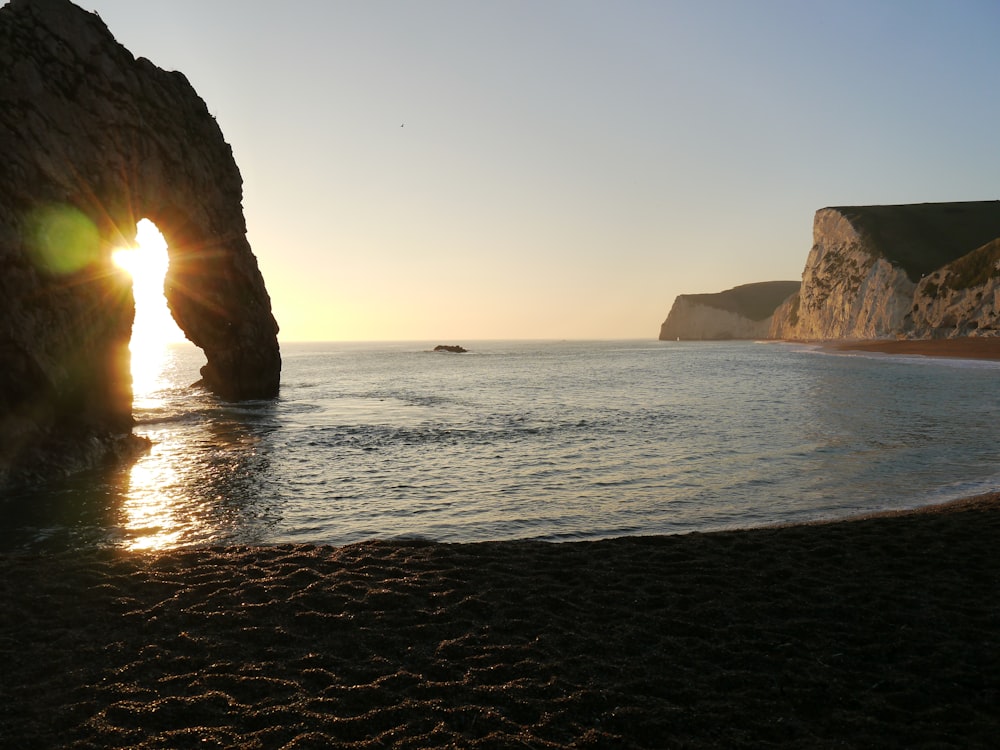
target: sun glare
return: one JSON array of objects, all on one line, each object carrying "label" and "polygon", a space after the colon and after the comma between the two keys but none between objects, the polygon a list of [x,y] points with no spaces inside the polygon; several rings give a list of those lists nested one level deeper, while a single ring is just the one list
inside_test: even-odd
[{"label": "sun glare", "polygon": [[170,314],[163,291],[164,279],[168,264],[167,245],[161,233],[151,221],[144,219],[137,223],[136,247],[116,251],[113,255],[113,262],[132,276],[136,310],[130,344],[133,391],[137,396],[147,393],[156,387],[166,359],[167,345],[186,340]]},{"label": "sun glare", "polygon": [[125,526],[129,539],[125,547],[134,551],[162,549],[176,544],[182,535],[181,523],[174,505],[162,490],[174,480],[174,472],[164,460],[154,461],[140,461],[133,466],[129,474],[129,491],[123,507],[126,520]]}]

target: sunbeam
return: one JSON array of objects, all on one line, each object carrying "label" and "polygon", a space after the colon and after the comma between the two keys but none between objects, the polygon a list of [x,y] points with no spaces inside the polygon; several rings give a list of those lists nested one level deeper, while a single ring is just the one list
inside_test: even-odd
[{"label": "sunbeam", "polygon": [[113,261],[132,276],[136,310],[130,345],[133,392],[137,397],[156,389],[165,362],[167,345],[187,340],[170,313],[164,296],[163,285],[168,263],[167,244],[157,227],[150,220],[144,219],[137,223],[136,247],[115,251]]}]

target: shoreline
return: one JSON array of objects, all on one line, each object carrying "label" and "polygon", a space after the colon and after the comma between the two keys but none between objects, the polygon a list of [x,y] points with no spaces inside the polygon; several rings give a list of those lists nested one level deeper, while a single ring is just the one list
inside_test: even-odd
[{"label": "shoreline", "polygon": [[932,515],[968,511],[1000,512],[1000,490],[961,497],[910,507],[869,512],[865,511],[856,514],[828,519],[773,524],[760,527],[749,527],[735,531],[753,531],[757,529],[784,529],[802,526],[822,526],[870,520],[897,518],[911,516]]},{"label": "shoreline", "polygon": [[233,547],[139,554],[97,550],[48,556],[0,555],[0,652],[6,667],[0,686],[0,744],[27,747],[500,747],[836,747],[883,746],[988,747],[1000,730],[1000,555],[1000,492],[937,505],[800,525],[580,542],[367,542],[338,548],[309,546]]},{"label": "shoreline", "polygon": [[959,338],[918,340],[900,339],[878,339],[845,341],[835,340],[819,342],[823,348],[832,351],[847,352],[851,351],[906,356],[919,356],[1000,361],[1000,337],[961,337]]}]

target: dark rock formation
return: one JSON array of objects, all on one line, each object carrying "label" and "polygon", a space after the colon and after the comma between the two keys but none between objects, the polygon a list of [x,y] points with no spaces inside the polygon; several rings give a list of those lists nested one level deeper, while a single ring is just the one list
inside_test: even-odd
[{"label": "dark rock formation", "polygon": [[460,345],[438,345],[434,347],[434,351],[440,352],[461,353],[465,353],[468,351]]},{"label": "dark rock formation", "polygon": [[150,218],[167,238],[170,265],[165,285],[169,306],[180,327],[205,353],[204,383],[227,400],[274,397],[279,387],[280,358],[268,293],[246,238],[240,172],[216,122],[182,73],[164,71],[120,46],[100,19],[65,0],[13,0],[0,9],[0,408],[0,475],[44,457],[46,444],[89,446],[119,444],[132,428],[128,342],[135,309],[129,280],[111,264],[111,252],[134,239],[138,219]]},{"label": "dark rock formation", "polygon": [[922,338],[968,335],[1000,335],[1000,255],[995,240],[1000,237],[1000,201],[825,208],[815,212],[814,243],[804,267],[801,290],[775,312],[770,335],[776,338],[818,339],[903,337]]},{"label": "dark rock formation", "polygon": [[678,295],[667,318],[662,325],[659,336],[659,340],[700,340],[755,339],[767,337],[772,315],[777,307],[799,289],[800,281],[772,281],[742,285],[719,293]]}]

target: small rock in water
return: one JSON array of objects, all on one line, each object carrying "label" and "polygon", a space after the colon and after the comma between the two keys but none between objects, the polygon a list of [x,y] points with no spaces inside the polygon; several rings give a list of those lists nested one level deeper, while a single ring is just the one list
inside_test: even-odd
[{"label": "small rock in water", "polygon": [[457,345],[438,345],[434,347],[434,351],[438,351],[456,353],[465,353],[468,351],[461,346]]}]

